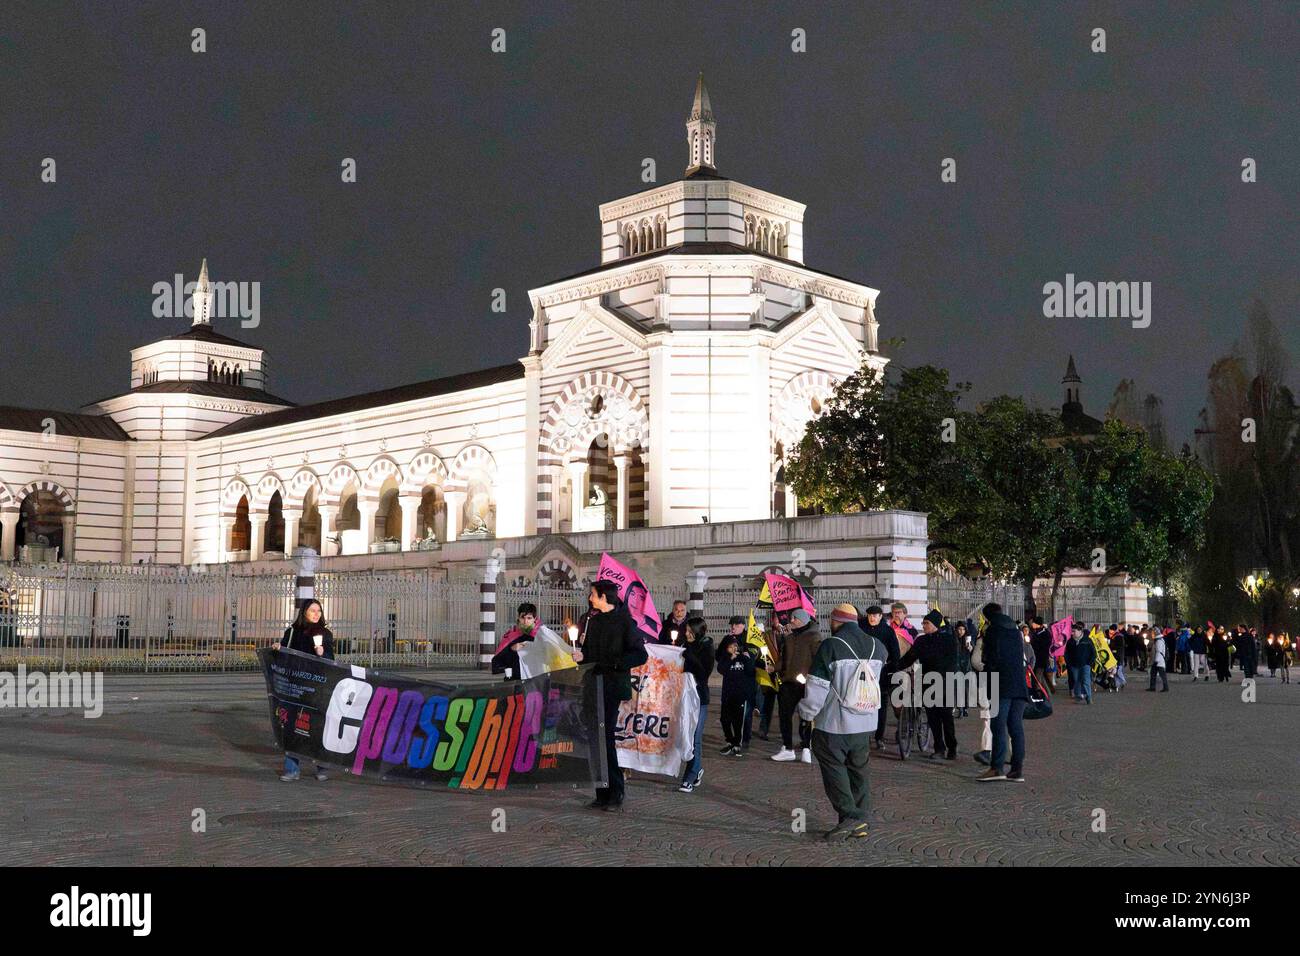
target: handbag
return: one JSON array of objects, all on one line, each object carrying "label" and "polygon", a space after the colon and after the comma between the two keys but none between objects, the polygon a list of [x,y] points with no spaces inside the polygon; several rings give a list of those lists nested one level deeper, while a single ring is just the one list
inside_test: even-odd
[{"label": "handbag", "polygon": [[1026,669],[1026,683],[1029,690],[1029,700],[1023,713],[1023,719],[1030,720],[1046,718],[1052,715],[1053,709],[1050,696],[1031,669]]}]

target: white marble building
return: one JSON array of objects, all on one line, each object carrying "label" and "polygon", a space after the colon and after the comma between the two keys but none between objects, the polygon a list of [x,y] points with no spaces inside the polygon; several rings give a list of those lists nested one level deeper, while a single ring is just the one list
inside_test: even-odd
[{"label": "white marble building", "polygon": [[215,331],[206,260],[192,298],[194,318],[190,329],[132,350],[130,389],[70,413],[0,407],[0,559],[43,539],[64,558],[129,563],[255,560],[309,545],[327,556],[430,548],[436,542],[747,521],[799,515],[798,504],[782,483],[781,461],[838,380],[866,360],[884,366],[877,352],[876,289],[808,268],[804,260],[804,205],[725,178],[717,172],[716,123],[701,79],[687,124],[689,166],[681,179],[599,206],[599,266],[533,290],[528,354],[509,365],[303,406],[273,395],[264,349]]}]

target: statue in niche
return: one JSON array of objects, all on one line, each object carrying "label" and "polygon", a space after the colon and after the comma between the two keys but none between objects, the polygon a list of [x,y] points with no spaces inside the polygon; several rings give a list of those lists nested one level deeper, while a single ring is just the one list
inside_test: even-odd
[{"label": "statue in niche", "polygon": [[589,507],[599,507],[604,508],[607,504],[607,495],[599,485],[593,484],[591,487],[591,492],[588,503]]}]

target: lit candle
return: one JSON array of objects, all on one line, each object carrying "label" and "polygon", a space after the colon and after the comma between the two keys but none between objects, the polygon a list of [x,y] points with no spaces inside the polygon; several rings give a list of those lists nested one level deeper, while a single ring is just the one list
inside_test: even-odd
[{"label": "lit candle", "polygon": [[570,625],[568,629],[568,635],[573,645],[576,646],[579,631],[577,625]]}]

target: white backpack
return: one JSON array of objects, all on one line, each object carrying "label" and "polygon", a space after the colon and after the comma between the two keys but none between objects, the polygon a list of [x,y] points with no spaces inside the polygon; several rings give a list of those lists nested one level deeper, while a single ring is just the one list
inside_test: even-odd
[{"label": "white backpack", "polygon": [[831,689],[845,711],[856,716],[866,716],[877,712],[881,704],[880,686],[876,675],[869,666],[870,660],[874,658],[875,642],[871,635],[866,635],[872,643],[868,659],[858,658],[851,645],[841,638],[832,636],[831,639],[836,640],[845,645],[858,662],[858,666],[851,676],[846,692],[842,695],[835,687],[835,682],[830,682]]}]

